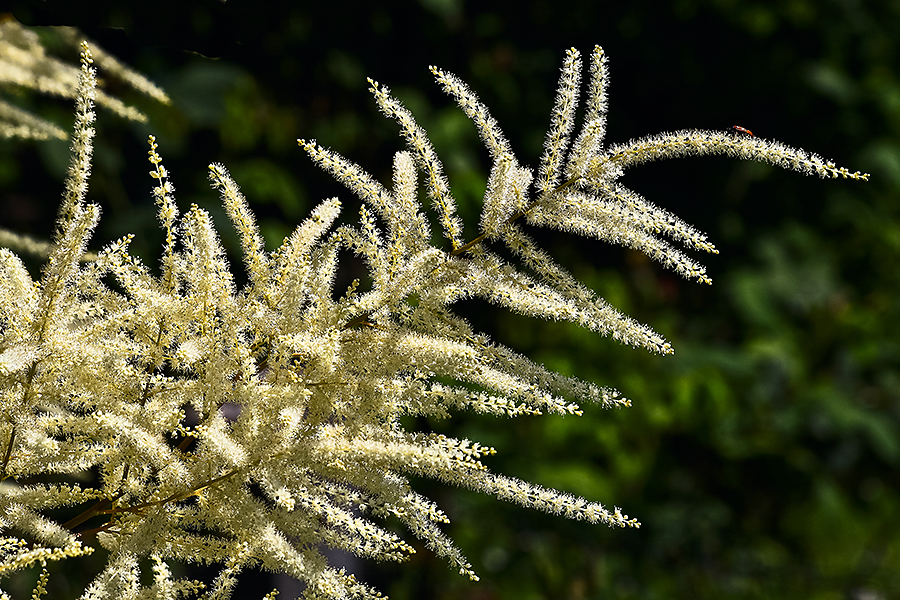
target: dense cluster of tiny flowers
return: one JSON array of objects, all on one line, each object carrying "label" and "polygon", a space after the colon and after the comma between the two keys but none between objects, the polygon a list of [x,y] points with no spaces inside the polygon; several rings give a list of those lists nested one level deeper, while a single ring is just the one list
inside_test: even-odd
[{"label": "dense cluster of tiny flowers", "polygon": [[[358,225],[334,226],[343,205],[336,199],[324,200],[275,252],[268,253],[246,199],[223,165],[211,164],[208,176],[240,238],[248,285],[238,290],[210,214],[194,205],[182,216],[154,137],[149,152],[158,217],[166,237],[159,276],[128,252],[129,235],[86,260],[85,248],[99,217],[99,207],[85,202],[92,147],[95,80],[90,52],[84,47],[71,166],[49,261],[36,282],[13,251],[0,248],[0,532],[0,577],[35,564],[88,553],[97,543],[110,552],[110,560],[85,591],[83,599],[124,598],[228,597],[241,571],[255,566],[306,581],[305,598],[378,598],[380,594],[326,561],[321,544],[378,560],[404,561],[416,550],[382,521],[390,516],[463,575],[478,579],[467,559],[439,527],[449,520],[436,504],[413,490],[409,476],[428,477],[568,518],[620,527],[639,527],[639,523],[615,508],[491,472],[483,459],[496,451],[469,440],[407,430],[400,423],[405,416],[446,417],[459,409],[496,415],[581,414],[580,402],[611,409],[631,404],[614,390],[556,373],[489,339],[452,311],[456,300],[475,296],[527,316],[569,321],[631,345],[667,354],[672,348],[660,335],[616,310],[561,267],[527,235],[524,225],[554,227],[637,249],[690,278],[709,283],[703,267],[660,236],[715,253],[704,235],[617,182],[625,168],[646,160],[719,152],[819,174],[866,178],[780,144],[713,132],[681,132],[605,147],[607,64],[599,46],[592,54],[585,124],[572,142],[580,89],[581,56],[573,49],[566,55],[551,124],[537,173],[519,164],[496,122],[468,87],[451,74],[432,68],[437,80],[473,121],[493,158],[477,237],[466,242],[449,182],[424,130],[387,88],[369,80],[379,108],[398,122],[409,149],[396,153],[390,190],[352,162],[312,141],[298,140],[310,157],[362,199]],[[339,252],[355,251],[367,264],[370,285],[334,290]],[[219,563],[223,569],[210,584],[173,577],[169,561]],[[446,244],[434,244],[428,214],[418,199],[420,175]],[[94,473],[88,486],[50,482],[49,475]],[[46,516],[46,510],[76,506],[82,511],[62,525]],[[152,563],[152,584],[140,577],[140,561]],[[501,244],[519,263],[504,259],[494,247]],[[42,573],[35,594],[45,589],[47,577]]]}]

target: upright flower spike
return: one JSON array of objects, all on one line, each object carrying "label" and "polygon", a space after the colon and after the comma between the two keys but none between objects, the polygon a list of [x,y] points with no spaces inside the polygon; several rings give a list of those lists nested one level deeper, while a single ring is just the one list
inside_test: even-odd
[{"label": "upright flower spike", "polygon": [[150,146],[149,159],[154,168],[150,173],[151,177],[157,180],[157,185],[153,190],[153,195],[158,208],[158,218],[166,233],[165,252],[162,262],[162,268],[166,285],[169,290],[174,289],[175,281],[175,259],[176,251],[178,210],[173,197],[175,189],[169,178],[168,173],[162,163],[162,158],[157,152],[156,136],[150,135],[148,141]]},{"label": "upright flower spike", "polygon": [[567,52],[562,69],[555,103],[551,116],[551,125],[544,144],[544,152],[540,161],[539,174],[536,186],[537,193],[541,196],[552,193],[559,184],[564,159],[568,150],[569,135],[574,127],[575,112],[577,108],[580,90],[581,61],[579,52],[572,47]]},{"label": "upright flower spike", "polygon": [[391,96],[388,88],[379,85],[376,81],[369,79],[370,88],[381,111],[387,116],[394,119],[401,125],[401,129],[410,151],[425,174],[427,179],[426,189],[433,202],[446,237],[455,249],[462,245],[462,224],[456,213],[455,201],[443,171],[443,167],[425,131],[416,122],[413,116],[399,101]]},{"label": "upright flower spike", "polygon": [[504,156],[511,156],[512,152],[507,141],[495,119],[491,116],[486,106],[482,104],[475,94],[464,82],[454,75],[443,71],[431,65],[430,70],[445,93],[456,98],[457,103],[463,111],[474,123],[493,161],[498,161]]},{"label": "upright flower spike", "polygon": [[606,56],[601,46],[595,46],[591,56],[590,81],[583,127],[574,145],[569,158],[566,176],[570,179],[583,174],[583,170],[588,160],[600,151],[606,130],[606,122],[608,106],[608,91],[609,82]]},{"label": "upright flower spike", "polygon": [[92,159],[95,116],[93,102],[96,92],[96,73],[92,66],[93,60],[87,44],[82,43],[81,72],[76,103],[74,131],[71,146],[71,159],[62,202],[58,213],[56,234],[47,265],[41,280],[42,294],[42,306],[39,329],[41,342],[48,328],[60,325],[59,318],[72,291],[73,278],[77,276],[78,263],[85,251],[88,240],[99,219],[100,211],[99,206],[85,204]]},{"label": "upright flower spike", "polygon": [[70,150],[71,156],[64,198],[59,211],[58,224],[59,232],[64,231],[68,222],[73,216],[74,212],[84,201],[87,190],[93,151],[94,123],[96,116],[94,110],[94,101],[96,97],[97,79],[90,50],[86,43],[81,44],[81,69],[76,99],[75,124]]},{"label": "upright flower spike", "polygon": [[255,219],[238,185],[231,177],[223,165],[217,163],[209,164],[209,178],[214,188],[220,191],[226,212],[233,223],[240,237],[250,280],[256,293],[262,296],[271,274],[270,273],[269,259],[265,251],[264,242],[255,223]]}]

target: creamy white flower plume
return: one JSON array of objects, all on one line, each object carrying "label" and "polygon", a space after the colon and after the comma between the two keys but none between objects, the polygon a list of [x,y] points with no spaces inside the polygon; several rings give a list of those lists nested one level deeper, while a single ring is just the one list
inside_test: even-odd
[{"label": "creamy white flower plume", "polygon": [[[672,348],[660,335],[612,307],[555,261],[526,229],[546,226],[633,248],[687,277],[709,282],[704,267],[680,248],[716,252],[706,236],[618,182],[627,167],[661,158],[722,153],[827,176],[865,179],[816,156],[769,141],[721,132],[687,131],[603,146],[607,109],[607,66],[602,50],[592,52],[585,125],[572,143],[580,89],[580,57],[574,49],[567,52],[544,152],[536,171],[520,164],[490,113],[456,76],[431,68],[439,82],[473,121],[493,160],[477,236],[467,241],[444,169],[425,132],[386,88],[369,81],[380,109],[398,122],[408,150],[396,153],[390,189],[344,157],[311,141],[298,141],[311,158],[363,200],[347,217],[337,197],[321,202],[275,252],[267,252],[249,203],[223,165],[212,163],[208,176],[238,234],[249,283],[239,290],[210,213],[194,205],[181,214],[154,137],[149,138],[153,196],[165,238],[159,276],[129,252],[130,235],[108,244],[90,262],[83,259],[101,210],[85,200],[92,157],[94,74],[86,47],[82,60],[71,167],[49,256],[39,281],[33,281],[20,258],[0,248],[0,497],[0,576],[39,563],[88,553],[98,544],[110,552],[108,561],[81,598],[173,598],[198,594],[205,584],[177,576],[174,563],[198,561],[221,566],[204,597],[228,598],[242,570],[256,566],[306,581],[305,598],[379,598],[378,592],[328,564],[321,544],[378,560],[406,561],[415,551],[397,524],[473,581],[476,570],[440,526],[449,520],[436,504],[414,492],[413,477],[427,477],[563,517],[624,528],[640,526],[620,509],[491,472],[489,459],[496,450],[473,441],[404,428],[408,416],[448,417],[460,410],[510,417],[541,414],[580,415],[585,410],[631,406],[618,391],[551,371],[478,332],[454,310],[456,301],[474,297],[533,318],[568,321],[630,345],[665,354]],[[336,289],[341,258],[352,252],[362,260],[348,287]],[[77,505],[78,515],[60,524],[46,511]],[[433,240],[428,212],[432,211],[444,240]]]}]

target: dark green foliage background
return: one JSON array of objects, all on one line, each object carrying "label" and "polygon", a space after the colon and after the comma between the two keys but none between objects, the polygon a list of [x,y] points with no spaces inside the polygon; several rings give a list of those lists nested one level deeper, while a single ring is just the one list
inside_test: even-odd
[{"label": "dark green foliage background", "polygon": [[[26,25],[77,24],[117,56],[151,77],[170,93],[174,107],[157,106],[108,82],[150,115],[148,126],[130,125],[101,110],[91,198],[104,206],[97,244],[134,231],[136,248],[154,265],[161,243],[150,195],[145,136],[154,132],[184,211],[193,201],[211,210],[227,243],[236,248],[230,228],[204,178],[208,162],[224,162],[256,208],[272,249],[319,200],[338,194],[352,219],[358,202],[309,162],[294,140],[314,137],[389,182],[392,152],[401,148],[396,127],[378,114],[366,89],[366,75],[392,88],[430,132],[473,233],[488,164],[473,127],[433,83],[426,67],[431,63],[462,76],[489,106],[526,164],[537,164],[565,48],[604,45],[611,67],[609,141],[690,127],[724,129],[738,123],[760,135],[820,153],[842,165],[872,173],[871,182],[826,181],[720,158],[689,159],[643,167],[628,173],[624,183],[706,231],[722,253],[707,259],[712,288],[683,281],[637,254],[562,235],[540,235],[560,259],[616,306],[656,328],[674,344],[674,357],[652,356],[571,327],[505,315],[474,301],[461,307],[482,330],[553,368],[617,388],[635,401],[632,409],[609,413],[587,407],[583,418],[540,417],[503,421],[460,415],[446,423],[411,423],[496,446],[491,469],[616,505],[643,522],[641,530],[611,530],[574,523],[422,480],[417,488],[438,500],[454,521],[448,529],[483,577],[476,585],[455,575],[423,548],[408,565],[351,564],[392,598],[762,598],[871,599],[900,597],[900,302],[900,37],[900,3],[835,0],[611,2],[530,0],[502,3],[421,0],[416,3],[154,3],[146,13],[88,3],[57,2],[29,3],[12,11]],[[66,144],[5,142],[0,142],[0,224],[44,236],[50,231],[67,159]],[[71,107],[59,101],[23,94],[14,98],[69,128]],[[260,597],[270,584],[247,582],[239,593]],[[358,274],[348,256],[347,281]]]}]

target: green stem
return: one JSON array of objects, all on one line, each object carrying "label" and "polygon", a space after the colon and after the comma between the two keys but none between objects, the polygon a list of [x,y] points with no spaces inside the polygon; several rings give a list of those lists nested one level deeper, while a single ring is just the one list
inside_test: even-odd
[{"label": "green stem", "polygon": [[63,528],[71,530],[93,517],[104,512],[107,506],[112,505],[113,502],[123,495],[124,491],[112,499],[103,499],[98,501],[91,507],[68,521],[62,525]]},{"label": "green stem", "polygon": [[10,435],[2,465],[0,468],[0,481],[5,480],[8,476],[6,471],[8,463],[10,459],[13,446],[16,434],[16,429],[13,425]]}]

